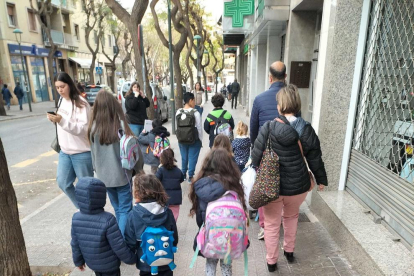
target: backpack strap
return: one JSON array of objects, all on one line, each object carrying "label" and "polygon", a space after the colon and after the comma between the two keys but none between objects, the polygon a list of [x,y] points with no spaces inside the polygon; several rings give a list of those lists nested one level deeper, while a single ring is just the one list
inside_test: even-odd
[{"label": "backpack strap", "polygon": [[[200,250],[198,244],[197,246],[191,262],[189,268],[193,269],[191,268],[193,268]],[[200,228],[200,229],[204,227],[204,222],[201,227]],[[199,234],[198,232],[197,236]]]}]

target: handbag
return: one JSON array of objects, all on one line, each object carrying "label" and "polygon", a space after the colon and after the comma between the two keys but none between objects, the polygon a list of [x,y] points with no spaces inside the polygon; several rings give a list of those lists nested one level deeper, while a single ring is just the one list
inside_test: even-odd
[{"label": "handbag", "polygon": [[[55,122],[55,127],[56,135],[51,144],[51,147],[55,152],[60,153],[61,149],[59,143],[57,130],[57,126]],[[62,100],[61,98],[58,105],[58,108],[56,110],[56,115],[57,113],[59,108]]]},{"label": "handbag", "polygon": [[298,145],[299,145],[302,156],[307,167],[310,178],[311,185],[309,190],[307,191],[311,191],[316,185],[316,181],[315,177],[313,173],[310,169],[307,161],[304,155],[303,149],[300,140],[298,140]]},{"label": "handbag", "polygon": [[270,137],[270,132],[269,137],[267,141],[267,146],[262,158],[259,168],[257,172],[256,180],[250,193],[249,200],[249,204],[253,209],[257,209],[279,198],[280,190],[280,170],[279,158],[277,154],[272,150],[271,146]]}]

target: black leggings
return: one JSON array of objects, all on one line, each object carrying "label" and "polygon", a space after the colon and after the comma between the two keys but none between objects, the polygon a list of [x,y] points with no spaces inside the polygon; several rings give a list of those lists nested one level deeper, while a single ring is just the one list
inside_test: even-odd
[{"label": "black leggings", "polygon": [[117,270],[112,272],[95,272],[95,275],[98,276],[120,276],[121,274],[120,269]]}]

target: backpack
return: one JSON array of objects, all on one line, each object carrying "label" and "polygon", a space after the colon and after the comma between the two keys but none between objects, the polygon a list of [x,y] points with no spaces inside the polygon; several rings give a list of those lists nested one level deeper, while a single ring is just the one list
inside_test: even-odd
[{"label": "backpack", "polygon": [[228,137],[229,137],[230,141],[233,141],[234,139],[233,131],[229,123],[229,120],[224,118],[224,116],[227,112],[228,111],[224,110],[223,111],[219,117],[219,118],[214,117],[212,114],[208,114],[208,118],[215,122],[214,134],[214,138],[215,137],[220,134],[222,134]]},{"label": "backpack", "polygon": [[199,250],[205,258],[220,259],[224,260],[224,264],[229,264],[232,260],[237,259],[244,253],[245,263],[245,275],[247,272],[247,256],[248,236],[247,217],[242,204],[239,199],[236,192],[232,191],[227,191],[223,196],[216,200],[209,203],[207,207],[205,221],[197,236],[197,248],[190,267],[191,269],[197,257]]},{"label": "backpack", "polygon": [[162,152],[170,147],[170,142],[168,138],[166,137],[156,136],[155,139],[153,152],[154,156],[158,158],[160,157]]},{"label": "backpack", "polygon": [[176,116],[177,125],[176,136],[179,143],[184,144],[194,144],[198,139],[198,131],[195,125],[196,120],[195,119],[195,112],[197,112],[197,110],[193,109],[189,112],[184,110],[185,109],[180,109],[178,114]]},{"label": "backpack", "polygon": [[127,170],[132,170],[135,166],[139,159],[139,146],[138,139],[134,136],[127,136],[124,132],[123,130],[119,130],[120,142],[120,155],[122,168],[126,169]]},{"label": "backpack", "polygon": [[158,275],[158,267],[161,266],[168,265],[171,270],[175,270],[176,266],[174,262],[174,255],[177,251],[177,247],[173,246],[174,239],[173,235],[173,231],[169,231],[163,226],[158,227],[147,227],[141,236],[141,247],[143,254],[139,261],[148,264],[151,268],[151,275]]}]

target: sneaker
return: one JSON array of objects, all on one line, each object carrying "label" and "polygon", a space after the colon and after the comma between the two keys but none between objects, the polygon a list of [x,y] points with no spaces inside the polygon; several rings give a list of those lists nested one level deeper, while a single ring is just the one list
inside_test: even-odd
[{"label": "sneaker", "polygon": [[288,252],[284,251],[284,255],[285,255],[288,262],[289,263],[293,263],[295,260],[293,252]]},{"label": "sneaker", "polygon": [[274,264],[270,265],[272,264],[267,264],[268,270],[270,272],[275,272],[277,269],[277,263]]},{"label": "sneaker", "polygon": [[188,179],[188,183],[191,184],[192,184],[193,178],[194,177],[189,177]]},{"label": "sneaker", "polygon": [[260,230],[258,234],[258,240],[264,240],[264,228],[260,228]]}]

